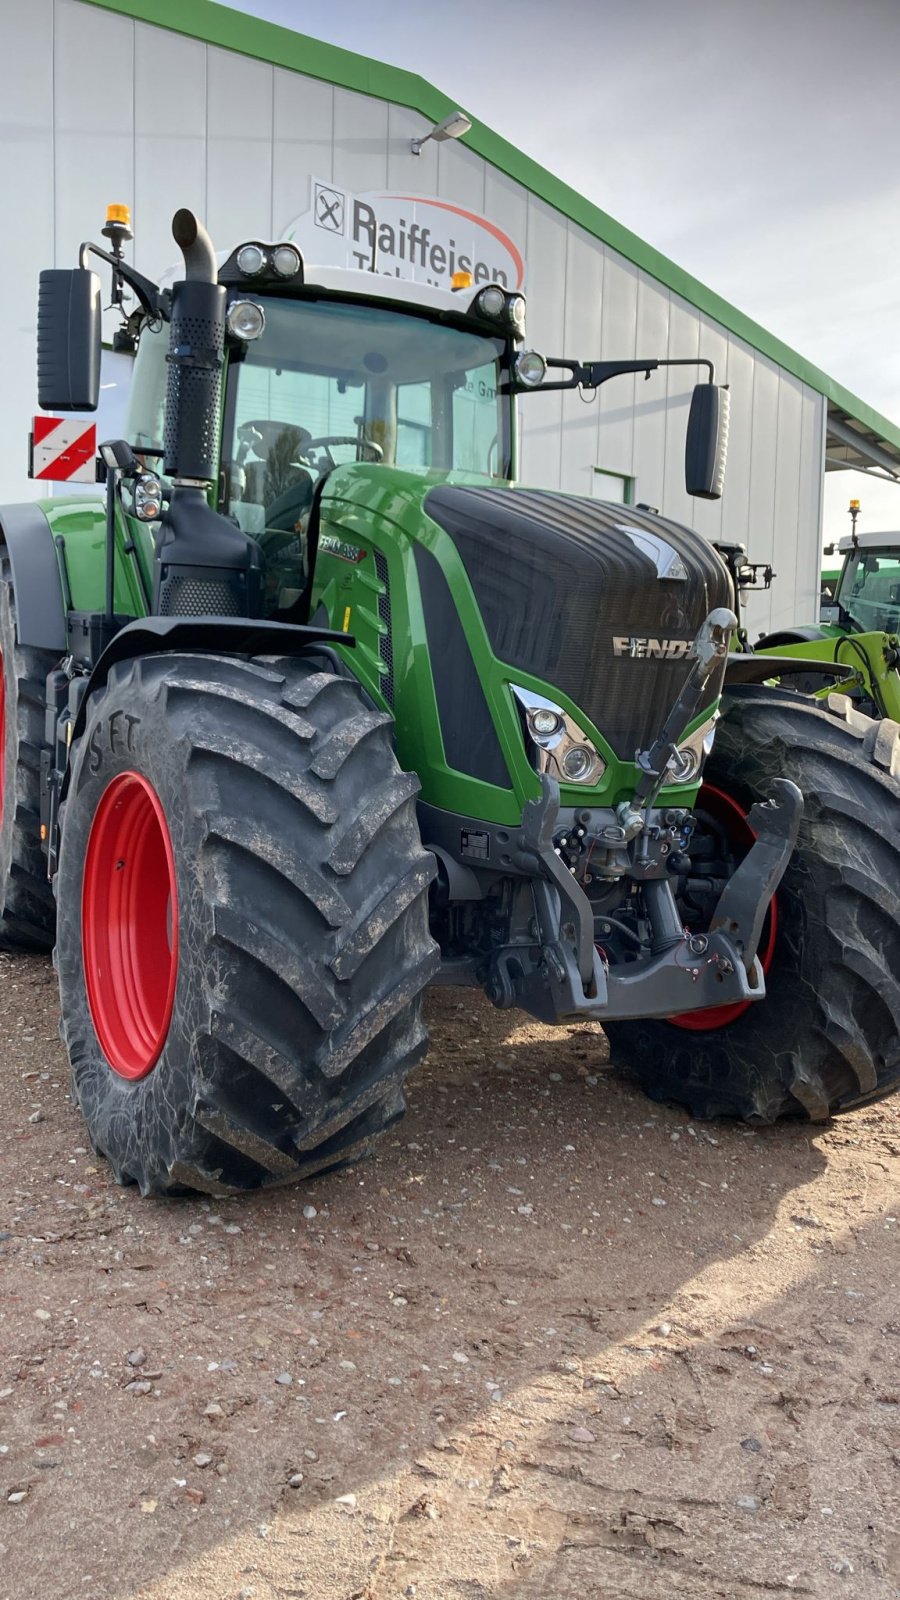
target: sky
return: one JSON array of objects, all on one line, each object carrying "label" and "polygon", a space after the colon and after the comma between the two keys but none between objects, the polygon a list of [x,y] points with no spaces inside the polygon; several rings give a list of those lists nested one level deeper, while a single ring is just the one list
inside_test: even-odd
[{"label": "sky", "polygon": [[[900,425],[900,0],[476,0],[230,0],[236,8],[415,72]],[[831,473],[826,484],[826,539],[848,532],[847,501],[856,494],[862,502],[860,529],[900,528],[900,488],[850,474]]]}]

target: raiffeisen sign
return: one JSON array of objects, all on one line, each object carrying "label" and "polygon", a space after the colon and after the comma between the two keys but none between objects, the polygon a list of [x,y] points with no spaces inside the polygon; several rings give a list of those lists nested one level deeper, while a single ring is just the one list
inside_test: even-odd
[{"label": "raiffeisen sign", "polygon": [[356,194],[320,180],[312,179],[310,208],[287,226],[282,237],[297,243],[309,262],[368,270],[403,279],[448,287],[456,271],[471,271],[476,284],[498,282],[513,290],[524,286],[525,262],[516,242],[493,221],[449,201],[403,193],[372,191]]}]

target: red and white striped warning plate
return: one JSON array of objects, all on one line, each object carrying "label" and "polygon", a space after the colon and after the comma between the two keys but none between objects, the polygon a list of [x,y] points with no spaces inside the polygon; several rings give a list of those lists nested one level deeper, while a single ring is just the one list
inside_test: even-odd
[{"label": "red and white striped warning plate", "polygon": [[36,415],[33,420],[32,474],[33,479],[96,483],[96,426],[79,419]]}]

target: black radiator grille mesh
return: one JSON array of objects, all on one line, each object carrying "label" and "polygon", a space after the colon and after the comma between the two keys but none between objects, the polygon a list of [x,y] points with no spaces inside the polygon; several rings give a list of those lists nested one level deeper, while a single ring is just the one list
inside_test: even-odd
[{"label": "black radiator grille mesh", "polygon": [[387,670],[381,680],[381,690],[389,705],[394,706],[394,680],[389,569],[386,557],[380,549],[373,550],[377,578],[384,588],[378,599],[378,614],[387,631],[380,636],[379,645],[379,655]]},{"label": "black radiator grille mesh", "polygon": [[[623,658],[613,653],[615,636],[691,641],[711,608],[733,604],[730,578],[722,562],[704,538],[669,520],[633,509],[542,491],[441,486],[431,491],[424,502],[427,514],[451,536],[469,577],[495,654],[505,663],[533,673],[561,690],[592,719],[619,756],[628,760],[652,741],[691,668],[685,661]],[[655,561],[626,530],[658,536],[679,556],[684,578],[660,578]],[[710,699],[718,690],[721,674],[710,684]]]}]

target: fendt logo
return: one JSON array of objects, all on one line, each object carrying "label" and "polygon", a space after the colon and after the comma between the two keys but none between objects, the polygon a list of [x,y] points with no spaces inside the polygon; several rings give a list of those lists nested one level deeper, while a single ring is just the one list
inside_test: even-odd
[{"label": "fendt logo", "polygon": [[658,638],[646,636],[613,636],[613,652],[615,656],[639,659],[668,660],[684,659],[690,652],[692,641],[678,638]]}]

